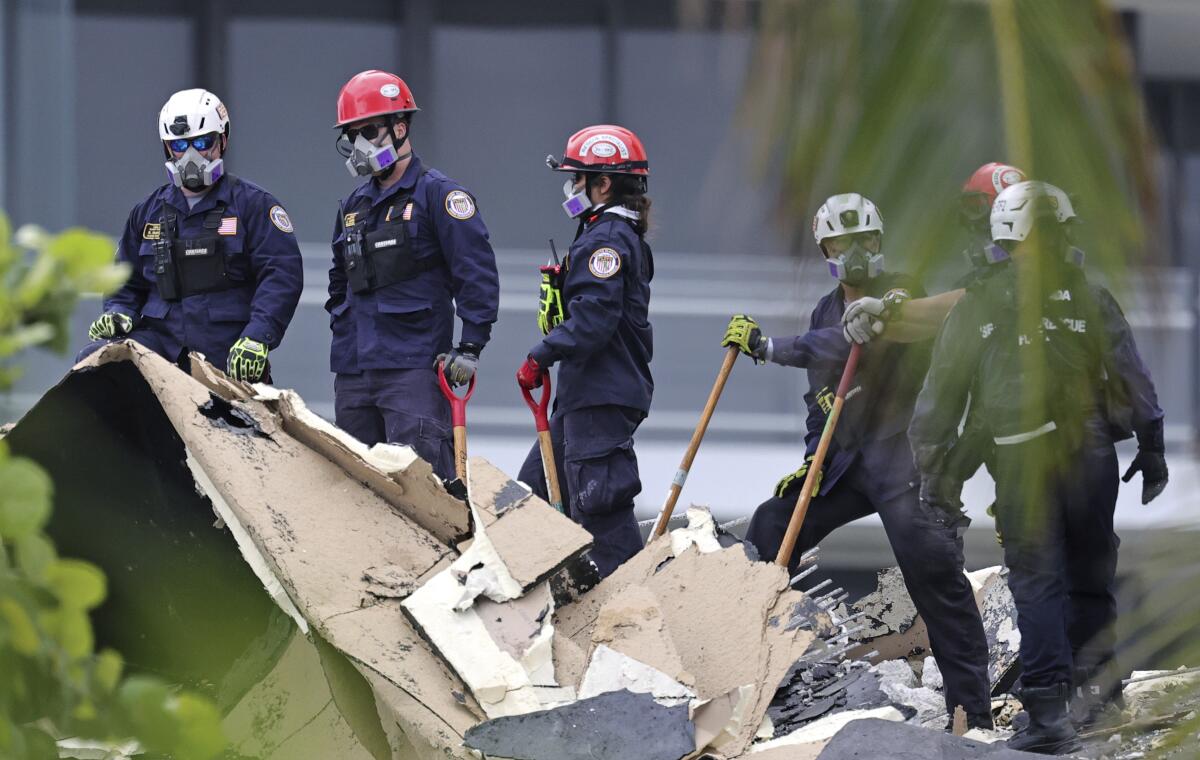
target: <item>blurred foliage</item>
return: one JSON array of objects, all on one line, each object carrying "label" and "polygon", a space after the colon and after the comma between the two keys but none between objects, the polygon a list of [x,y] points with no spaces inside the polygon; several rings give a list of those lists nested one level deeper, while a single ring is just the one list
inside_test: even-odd
[{"label": "blurred foliage", "polygon": [[760,42],[747,115],[754,120],[763,171],[779,180],[779,212],[797,249],[818,257],[808,227],[823,198],[837,193],[860,192],[878,203],[886,225],[885,250],[892,265],[922,276],[956,263],[964,242],[957,218],[959,188],[976,168],[991,161],[1013,163],[1031,178],[1050,181],[1074,196],[1081,219],[1078,244],[1088,252],[1090,263],[1118,281],[1124,264],[1148,256],[1147,234],[1156,209],[1153,151],[1141,96],[1115,12],[1099,1],[991,0],[985,3],[943,0],[769,0],[763,4]]},{"label": "blurred foliage", "polygon": [[[33,460],[13,456],[0,438],[0,758],[58,758],[54,736],[77,736],[99,739],[136,738],[143,748],[184,760],[206,760],[220,754],[225,745],[216,708],[205,699],[175,689],[158,679],[136,676],[123,678],[123,658],[112,650],[95,651],[90,612],[104,601],[107,589],[105,574],[89,562],[60,557],[43,530],[51,514],[54,484]],[[65,349],[70,341],[66,322],[81,291],[110,291],[124,281],[128,270],[112,264],[113,243],[109,238],[76,228],[54,236],[34,227],[23,227],[12,241],[7,217],[0,215],[0,360],[34,345]],[[4,367],[0,389],[12,383],[16,370]]]},{"label": "blurred foliage", "polygon": [[[1054,183],[1071,195],[1079,218],[1073,241],[1088,253],[1088,269],[1118,291],[1129,282],[1129,266],[1159,263],[1156,152],[1119,14],[1102,0],[764,0],[760,22],[760,37],[746,116],[755,134],[761,173],[778,183],[778,215],[796,251],[815,263],[820,257],[809,231],[814,211],[828,195],[857,191],[879,203],[886,229],[884,248],[891,269],[902,269],[944,286],[953,278],[966,238],[957,218],[960,187],[976,168],[993,160],[1017,165],[1031,178]],[[1126,636],[1118,661],[1097,679],[1102,689],[1118,688],[1130,664],[1200,665],[1195,633],[1200,621],[1199,571],[1191,535],[1181,534],[1140,567],[1141,577],[1154,580],[1120,622]],[[1200,721],[1193,712],[1152,755],[1167,756],[1180,745],[1194,748]],[[1154,712],[1165,714],[1197,702],[1197,688],[1184,688],[1164,697]]]}]

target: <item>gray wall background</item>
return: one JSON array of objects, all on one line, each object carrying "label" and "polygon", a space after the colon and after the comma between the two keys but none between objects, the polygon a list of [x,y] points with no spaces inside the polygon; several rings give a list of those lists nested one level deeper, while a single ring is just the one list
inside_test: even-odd
[{"label": "gray wall background", "polygon": [[[561,152],[567,135],[586,124],[610,119],[636,130],[650,151],[658,275],[654,284],[657,399],[638,441],[645,491],[638,505],[651,513],[671,477],[721,358],[714,343],[730,313],[751,310],[774,335],[800,331],[816,298],[831,287],[816,261],[794,260],[770,222],[770,185],[754,175],[738,108],[753,55],[756,3],[748,0],[601,0],[596,3],[364,0],[348,5],[316,0],[268,1],[0,0],[0,200],[16,223],[37,222],[55,230],[76,223],[116,235],[132,206],[165,179],[155,123],[159,107],[174,90],[205,85],[225,99],[233,120],[229,170],[272,190],[290,210],[306,257],[306,294],[283,347],[272,357],[282,384],[298,388],[316,409],[331,416],[327,318],[321,308],[335,203],[355,186],[332,146],[336,91],[354,72],[375,67],[396,70],[410,82],[420,107],[412,140],[421,156],[475,192],[501,262],[502,319],[483,359],[479,392],[471,405],[472,447],[514,472],[533,431],[511,380],[515,364],[537,337],[532,317],[537,273],[551,235],[564,247],[575,229],[559,210],[561,180],[543,167],[545,154]],[[1174,269],[1150,273],[1124,303],[1160,387],[1171,443],[1190,454],[1198,409],[1196,266],[1200,256],[1200,141],[1194,128],[1200,109],[1200,61],[1191,42],[1200,36],[1200,4],[1128,0],[1126,17],[1160,137]],[[688,490],[705,494],[728,516],[749,510],[799,455],[803,373],[739,365],[698,461],[724,462],[726,472],[692,476]],[[69,359],[37,352],[21,359],[28,371],[12,395],[0,398],[0,421],[18,415],[65,371]],[[74,316],[80,341],[99,304],[90,300]],[[1177,510],[1189,509],[1184,478]]]}]

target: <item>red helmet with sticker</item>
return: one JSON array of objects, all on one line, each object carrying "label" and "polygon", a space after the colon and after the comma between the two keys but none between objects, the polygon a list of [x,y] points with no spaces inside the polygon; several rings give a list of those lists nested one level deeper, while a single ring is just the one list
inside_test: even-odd
[{"label": "red helmet with sticker", "polygon": [[337,100],[337,122],[334,128],[341,128],[348,124],[377,116],[420,111],[408,86],[399,76],[379,70],[368,70],[355,75],[342,87]]},{"label": "red helmet with sticker", "polygon": [[1025,173],[1011,165],[995,162],[991,162],[978,168],[963,185],[961,200],[963,216],[970,222],[986,219],[990,213],[993,202],[999,193],[1009,186],[1025,181]]},{"label": "red helmet with sticker", "polygon": [[593,172],[627,174],[648,176],[648,163],[645,150],[640,140],[631,130],[615,125],[593,125],[580,130],[570,137],[561,160],[556,160],[551,156],[547,158],[548,165],[556,171],[571,172]]}]

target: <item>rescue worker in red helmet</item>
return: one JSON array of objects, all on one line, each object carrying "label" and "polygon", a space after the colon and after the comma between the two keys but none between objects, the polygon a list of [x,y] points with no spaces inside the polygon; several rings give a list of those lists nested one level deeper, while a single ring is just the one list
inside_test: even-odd
[{"label": "rescue worker in red helmet", "polygon": [[[616,125],[596,125],[580,130],[570,137],[561,161],[548,156],[547,165],[565,175],[563,208],[570,218],[579,220],[576,236],[562,265],[561,296],[543,297],[544,311],[538,322],[546,336],[532,348],[517,374],[518,383],[528,390],[542,385],[542,372],[558,364],[555,406],[550,425],[564,507],[569,515],[593,535],[592,559],[605,577],[643,546],[634,513],[634,497],[642,490],[632,436],[650,409],[654,383],[651,375],[652,329],[647,315],[654,258],[645,238],[651,201],[646,197],[648,164],[643,144],[632,131]],[[546,493],[539,448],[535,443],[518,476],[544,498]]]},{"label": "rescue worker in red helmet", "polygon": [[[471,381],[498,313],[499,283],[494,254],[474,197],[461,185],[419,160],[410,138],[413,114],[419,110],[408,86],[398,75],[371,69],[353,76],[341,90],[337,102],[337,147],[349,172],[364,182],[340,204],[333,233],[333,257],[326,308],[332,321],[331,369],[335,374],[335,423],[366,444],[385,442],[410,445],[445,480],[454,476],[449,407],[440,390],[435,367],[443,365],[446,379],[455,386]],[[458,341],[454,344],[454,315],[462,322]]]}]

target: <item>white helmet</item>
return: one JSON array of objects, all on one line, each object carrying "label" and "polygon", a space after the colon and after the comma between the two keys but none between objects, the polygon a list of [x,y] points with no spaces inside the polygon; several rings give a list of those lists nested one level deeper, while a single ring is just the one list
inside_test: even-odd
[{"label": "white helmet", "polygon": [[856,193],[847,193],[829,197],[818,210],[813,220],[813,234],[818,245],[826,238],[862,232],[874,232],[883,233],[883,222],[878,209],[872,201]]},{"label": "white helmet", "polygon": [[1002,240],[1021,241],[1026,239],[1038,220],[1052,218],[1061,225],[1077,218],[1072,204],[1066,193],[1056,186],[1040,181],[1024,181],[1005,188],[996,198],[993,204],[990,217],[991,236],[996,243]]},{"label": "white helmet", "polygon": [[[178,187],[197,192],[216,183],[225,174],[222,158],[208,159],[202,151],[210,151],[212,146],[197,148],[197,142],[208,142],[199,138],[216,133],[218,142],[229,135],[229,114],[223,103],[212,93],[203,89],[191,89],[175,92],[160,111],[159,127],[163,150],[166,158],[165,167],[171,182]],[[182,143],[173,150],[170,142],[178,139]]]},{"label": "white helmet", "polygon": [[164,142],[175,138],[192,137],[215,132],[228,136],[229,132],[229,119],[227,109],[218,97],[207,90],[197,88],[179,91],[172,95],[160,111],[159,120],[160,137]]}]

